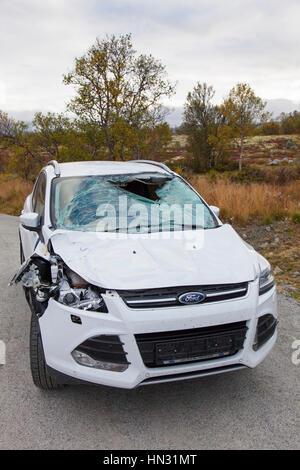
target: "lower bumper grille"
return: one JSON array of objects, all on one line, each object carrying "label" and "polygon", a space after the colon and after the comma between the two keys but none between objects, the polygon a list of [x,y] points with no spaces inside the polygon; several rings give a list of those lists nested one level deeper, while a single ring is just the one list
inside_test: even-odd
[{"label": "lower bumper grille", "polygon": [[217,359],[236,354],[243,346],[247,329],[246,322],[237,322],[234,323],[209,327],[184,330],[135,335],[138,347],[144,363],[148,367],[158,367],[169,366],[212,359]]},{"label": "lower bumper grille", "polygon": [[114,363],[117,364],[130,364],[127,360],[127,354],[123,348],[123,344],[118,336],[112,335],[102,335],[94,337],[88,339],[79,345],[76,349],[77,350],[86,354],[93,358],[94,360]]},{"label": "lower bumper grille", "polygon": [[275,332],[277,325],[278,321],[270,314],[267,314],[260,317],[258,319],[255,342],[252,348],[256,351],[261,347],[272,337]]},{"label": "lower bumper grille", "polygon": [[241,282],[243,283],[199,286],[200,285],[174,287],[138,290],[119,290],[118,293],[129,308],[156,308],[161,307],[184,306],[184,304],[179,301],[179,297],[184,294],[190,292],[201,292],[204,296],[204,300],[201,301],[201,304],[244,297],[247,293],[248,289],[248,282]]}]

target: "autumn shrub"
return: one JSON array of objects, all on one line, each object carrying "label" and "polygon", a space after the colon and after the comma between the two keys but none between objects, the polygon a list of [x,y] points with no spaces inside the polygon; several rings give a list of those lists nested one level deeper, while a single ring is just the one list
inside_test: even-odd
[{"label": "autumn shrub", "polygon": [[296,165],[292,166],[284,167],[286,166],[274,168],[273,170],[268,173],[267,181],[272,182],[276,184],[283,185],[291,182],[300,178],[300,166]]},{"label": "autumn shrub", "polygon": [[253,165],[246,165],[241,171],[230,173],[229,176],[230,182],[239,183],[262,182],[266,181],[267,175],[267,171],[265,168],[261,168]]}]

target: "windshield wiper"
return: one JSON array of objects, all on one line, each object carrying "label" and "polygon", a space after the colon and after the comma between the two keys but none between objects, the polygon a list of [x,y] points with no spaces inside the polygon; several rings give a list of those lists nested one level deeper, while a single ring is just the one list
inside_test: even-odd
[{"label": "windshield wiper", "polygon": [[[186,229],[190,229],[194,230],[199,229],[203,229],[204,227],[199,225],[193,224],[188,225],[186,224],[175,224],[166,226],[166,225],[161,224],[159,225],[138,225],[136,226],[140,228],[138,229],[156,229],[159,231],[162,229],[170,229],[168,230],[173,231],[172,229],[175,227],[180,227],[185,230]],[[140,230],[139,232],[135,232],[137,233],[141,233]],[[133,227],[134,230],[137,227]],[[141,232],[144,233],[146,232]]]},{"label": "windshield wiper", "polygon": [[[155,229],[159,231],[159,230],[164,229],[169,229],[171,232],[174,227],[180,227],[184,230],[189,229],[195,230],[199,229],[203,229],[206,228],[201,225],[193,224],[175,224],[171,225],[171,224],[167,226],[163,224],[159,224],[161,225],[137,225],[134,227],[117,227],[113,229],[106,229],[102,231],[104,232],[108,232],[127,233],[131,233],[132,229],[135,233],[144,233],[146,232],[141,232],[141,229]],[[138,228],[140,230],[135,230]]]}]

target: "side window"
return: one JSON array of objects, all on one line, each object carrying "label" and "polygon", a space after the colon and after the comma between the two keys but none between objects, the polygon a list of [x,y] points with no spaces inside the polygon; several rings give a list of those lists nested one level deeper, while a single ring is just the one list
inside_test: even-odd
[{"label": "side window", "polygon": [[41,173],[37,182],[34,192],[32,200],[32,204],[33,212],[34,212],[38,213],[40,217],[42,217],[44,213],[45,200],[46,182],[46,178],[45,174]]}]

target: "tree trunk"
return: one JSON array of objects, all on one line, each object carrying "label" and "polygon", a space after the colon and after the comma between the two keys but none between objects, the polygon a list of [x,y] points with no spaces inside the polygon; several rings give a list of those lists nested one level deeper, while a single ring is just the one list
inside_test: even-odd
[{"label": "tree trunk", "polygon": [[115,161],[116,159],[116,157],[114,153],[114,146],[110,145],[107,145],[108,149],[108,151],[110,159],[111,160]]},{"label": "tree trunk", "polygon": [[240,144],[240,149],[239,166],[239,171],[243,170],[242,169],[243,160],[244,152],[244,137],[242,134],[240,138],[241,139]]}]

